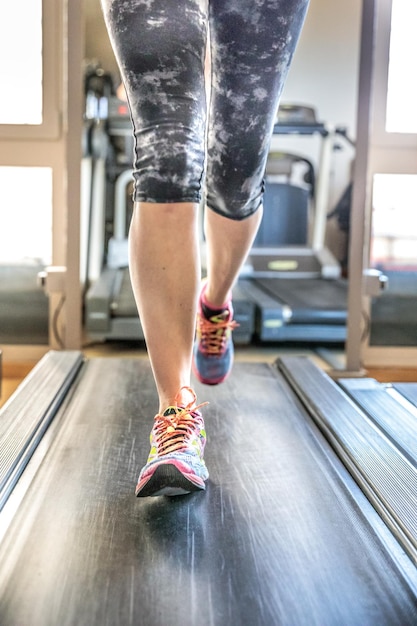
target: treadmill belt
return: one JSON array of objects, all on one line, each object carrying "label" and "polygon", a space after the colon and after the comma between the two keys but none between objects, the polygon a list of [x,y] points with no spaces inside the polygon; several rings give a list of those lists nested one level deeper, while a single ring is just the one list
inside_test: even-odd
[{"label": "treadmill belt", "polygon": [[[237,363],[230,379],[219,387],[196,386],[199,401],[210,401],[204,412],[208,434],[206,460],[211,475],[206,492],[187,496],[136,499],[134,493],[137,476],[149,453],[149,433],[157,404],[148,360],[108,358],[85,362],[72,389],[47,434],[40,462],[36,452],[28,468],[37,461],[37,470],[16,486],[14,498],[25,494],[0,543],[0,622],[2,626],[125,626],[129,624],[148,626],[230,625],[265,626],[413,625],[417,623],[416,577],[413,566],[407,565],[407,578],[398,563],[407,558],[319,431],[281,373],[267,364]],[[0,514],[0,530],[7,509]]]},{"label": "treadmill belt", "polygon": [[255,283],[260,286],[267,293],[288,305],[292,311],[291,323],[331,323],[340,324],[346,322],[347,310],[347,290],[346,281],[342,280],[308,279],[255,278]]}]

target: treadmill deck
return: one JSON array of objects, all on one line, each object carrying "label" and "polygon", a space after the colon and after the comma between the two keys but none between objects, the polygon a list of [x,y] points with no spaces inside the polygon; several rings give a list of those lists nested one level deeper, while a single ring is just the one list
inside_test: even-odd
[{"label": "treadmill deck", "polygon": [[136,499],[134,493],[137,476],[149,453],[149,433],[157,404],[151,371],[147,360],[108,358],[85,361],[0,515],[0,622],[2,626],[48,626],[141,625],[145,626],[272,625],[415,625],[417,621],[417,571],[326,440],[282,372],[266,364],[236,363],[231,379],[219,387],[195,386],[199,401],[210,401],[203,409],[208,437],[205,459],[211,475],[205,492],[188,496]]}]

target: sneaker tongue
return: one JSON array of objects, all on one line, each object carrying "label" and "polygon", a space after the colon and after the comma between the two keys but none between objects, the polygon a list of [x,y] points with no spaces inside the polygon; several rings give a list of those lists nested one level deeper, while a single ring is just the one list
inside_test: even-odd
[{"label": "sneaker tongue", "polygon": [[226,321],[229,319],[230,313],[229,309],[212,309],[203,304],[202,303],[202,308],[204,316],[209,320],[214,321]]},{"label": "sneaker tongue", "polygon": [[177,413],[177,409],[173,406],[170,406],[164,411],[163,416],[175,415]]}]

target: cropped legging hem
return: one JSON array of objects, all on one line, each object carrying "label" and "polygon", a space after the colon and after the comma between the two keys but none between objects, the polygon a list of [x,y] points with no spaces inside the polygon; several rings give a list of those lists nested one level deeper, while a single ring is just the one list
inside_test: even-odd
[{"label": "cropped legging hem", "polygon": [[132,197],[134,202],[138,203],[161,204],[167,204],[186,203],[199,204],[201,201],[201,194],[192,195],[169,198],[165,195],[160,197],[156,196],[149,197],[141,193],[134,192]]},{"label": "cropped legging hem", "polygon": [[[171,198],[167,199],[166,196],[160,197],[148,197],[138,193],[133,193],[133,201],[136,203],[163,204],[185,203],[200,204],[202,199],[201,194],[190,196],[183,196],[176,198]],[[205,206],[212,211],[224,217],[227,217],[233,220],[241,221],[249,217],[259,210],[262,204],[262,199],[260,198],[257,203],[234,212],[228,212],[224,209],[220,209],[205,198]]]},{"label": "cropped legging hem", "polygon": [[[199,202],[203,193],[211,210],[232,219],[241,220],[253,214],[261,205],[267,156],[280,96],[307,10],[308,0],[101,0],[108,30],[124,83],[132,120],[135,145],[134,156],[134,200],[158,203]],[[211,69],[210,84],[210,100],[207,106],[205,83],[205,62],[207,41],[210,46]]]},{"label": "cropped legging hem", "polygon": [[242,221],[250,217],[256,213],[261,206],[263,202],[259,202],[259,203],[255,208],[248,210],[244,212],[243,211],[231,213],[227,213],[223,210],[220,210],[206,203],[206,207],[215,213],[222,216],[235,221]]},{"label": "cropped legging hem", "polygon": [[227,208],[224,206],[220,208],[213,202],[206,198],[205,201],[205,206],[212,211],[224,217],[237,221],[241,221],[248,218],[258,211],[258,210],[262,205],[262,194],[257,200],[252,202],[248,205],[237,204],[237,208],[234,208],[232,203],[229,204]]}]

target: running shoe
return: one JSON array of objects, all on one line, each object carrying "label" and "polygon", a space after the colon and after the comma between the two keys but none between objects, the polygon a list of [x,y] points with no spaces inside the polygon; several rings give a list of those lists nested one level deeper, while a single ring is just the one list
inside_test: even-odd
[{"label": "running shoe", "polygon": [[233,307],[230,299],[225,309],[212,315],[206,313],[207,309],[203,304],[205,286],[204,286],[199,302],[197,317],[196,336],[193,353],[193,371],[198,380],[204,384],[215,385],[223,382],[227,377],[232,369],[234,354],[234,349],[232,337],[232,332],[238,325],[233,319]]},{"label": "running shoe", "polygon": [[[183,387],[177,395],[174,405],[167,408],[162,415],[156,414],[153,428],[150,435],[151,450],[146,464],[140,473],[136,490],[136,496],[140,497],[164,495],[169,496],[183,495],[195,491],[205,489],[205,482],[208,478],[208,472],[203,457],[206,440],[206,435],[203,418],[199,410],[205,403],[196,406],[196,395],[190,387]],[[178,404],[178,399],[185,390],[191,397],[190,402],[184,406]]]}]

